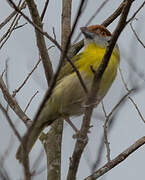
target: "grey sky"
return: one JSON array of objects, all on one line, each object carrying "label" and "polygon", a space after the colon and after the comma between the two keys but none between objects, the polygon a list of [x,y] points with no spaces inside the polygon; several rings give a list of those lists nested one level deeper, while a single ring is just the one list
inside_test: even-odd
[{"label": "grey sky", "polygon": [[[24,79],[38,60],[38,51],[36,45],[34,30],[31,25],[28,24],[22,28],[15,31],[8,41],[0,51],[0,73],[3,72],[5,65],[5,60],[9,58],[9,79],[10,89],[11,93],[15,89],[20,86]],[[142,91],[132,96],[144,116],[145,116],[145,99],[144,101],[145,93],[145,83],[130,66],[127,62],[128,58],[130,62],[134,62],[139,71],[145,72],[144,68],[145,66],[145,49],[139,44],[131,30],[130,25],[128,25],[119,38],[118,43],[120,47],[121,57],[121,62],[120,66],[126,81],[129,86],[128,80],[131,75],[133,82],[142,86]],[[135,142],[140,137],[144,136],[145,126],[132,103],[128,100],[117,116],[114,127],[109,136],[109,138],[111,149],[111,156],[112,158],[119,154],[126,148]],[[143,146],[123,162],[109,172],[105,177],[108,180],[117,180],[128,179],[135,180],[144,178],[144,159],[145,147]],[[33,117],[38,107],[47,88],[42,66],[39,67],[21,91],[17,95],[18,101],[23,110],[26,106],[27,102],[38,89],[39,93],[33,101],[26,114],[31,118]],[[96,153],[103,133],[103,120],[98,120],[97,115],[103,114],[101,106],[99,106],[97,110],[95,110],[92,123],[94,127],[91,130],[89,137],[90,140],[87,148],[81,160],[81,162],[77,176],[77,180],[79,180],[91,174],[88,165],[87,160],[94,162],[96,157]],[[44,21],[44,30],[53,35],[52,28],[54,26],[58,42],[60,42],[61,16],[61,1],[50,1],[49,6]],[[65,179],[71,154],[73,150],[75,140],[73,138],[72,140],[73,130],[66,124],[64,131],[62,163],[62,179]],[[120,96],[126,93],[124,86],[118,73],[116,80],[104,100],[105,107],[107,112],[110,112],[113,106],[117,103]],[[18,145],[18,140],[14,137],[16,142],[12,151],[5,163],[12,179],[15,180],[20,179],[20,175],[22,174],[22,170],[15,158],[15,152]],[[0,113],[0,148],[0,156],[4,152],[9,142],[12,131],[1,112]],[[102,1],[89,0],[86,8],[80,20],[77,28],[74,37],[80,32],[79,27],[84,26],[87,21],[99,6]],[[120,4],[121,0],[110,0],[108,3],[94,19],[91,24],[99,24],[109,16],[116,8]],[[144,12],[145,8],[143,8],[137,16],[138,20],[133,22],[133,24],[142,40],[145,44],[145,38],[144,34],[145,28],[145,16]],[[0,23],[12,12],[12,8],[4,0],[0,0]],[[59,51],[55,48],[50,49],[50,55],[55,68],[59,58]],[[40,142],[37,142],[31,154],[33,159],[35,158],[42,147]],[[131,16],[143,1],[141,0],[136,0],[131,10],[130,15]],[[73,19],[79,3],[73,0],[73,7],[72,9]],[[45,2],[36,0],[38,7],[41,13],[44,3]],[[112,32],[114,30],[117,20],[107,28]],[[24,133],[25,127],[21,121],[18,129]],[[80,126],[80,121],[76,119],[83,119],[79,117],[72,121],[78,126]],[[14,113],[10,109],[10,113],[14,121],[18,119]],[[36,176],[36,180],[46,176],[46,171],[40,176]],[[104,158],[101,164],[102,166],[106,161],[106,151],[105,149]],[[6,27],[0,31],[0,37],[2,36],[6,29]],[[41,167],[46,165],[45,157],[40,166]],[[0,102],[5,102],[0,92]],[[48,46],[53,45],[47,39],[46,41]],[[20,24],[26,22],[22,17]],[[28,10],[23,11],[28,15]]]}]

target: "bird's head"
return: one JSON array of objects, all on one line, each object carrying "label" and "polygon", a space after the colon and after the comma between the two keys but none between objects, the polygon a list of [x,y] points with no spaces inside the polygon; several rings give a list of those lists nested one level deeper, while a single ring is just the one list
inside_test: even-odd
[{"label": "bird's head", "polygon": [[87,45],[91,43],[94,43],[101,47],[102,47],[102,48],[107,46],[110,40],[112,35],[111,34],[109,30],[107,30],[104,26],[100,25],[91,25],[93,26],[83,27],[80,28],[82,33],[83,33],[84,37],[85,37],[84,41],[85,45]]}]

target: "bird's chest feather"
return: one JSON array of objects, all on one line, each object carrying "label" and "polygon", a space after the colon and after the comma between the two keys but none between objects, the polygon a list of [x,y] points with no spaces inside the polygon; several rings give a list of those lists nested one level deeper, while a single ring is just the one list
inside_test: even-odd
[{"label": "bird's chest feather", "polygon": [[[92,87],[91,86],[94,75],[94,71],[96,71],[101,63],[104,55],[105,53],[105,49],[101,48],[91,47],[85,50],[83,55],[81,59],[77,62],[76,61],[76,65],[80,72],[84,80],[85,84],[87,84],[88,88]],[[99,92],[100,96],[104,96],[114,80],[116,76],[117,72],[118,63],[118,59],[115,54],[114,52],[113,52],[109,61],[107,68],[106,68],[101,81],[100,90]]]}]

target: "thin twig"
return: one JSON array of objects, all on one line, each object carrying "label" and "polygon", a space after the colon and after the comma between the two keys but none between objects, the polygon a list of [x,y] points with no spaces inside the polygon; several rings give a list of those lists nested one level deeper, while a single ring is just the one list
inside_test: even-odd
[{"label": "thin twig", "polygon": [[[100,25],[102,25],[106,27],[110,24],[120,15],[125,4],[125,1],[127,0],[124,0],[116,10]],[[84,41],[82,40],[80,40],[80,41],[72,46],[69,50],[69,57],[72,57],[80,51],[84,45]]]},{"label": "thin twig", "polygon": [[114,21],[121,13],[124,6],[126,2],[126,0],[124,0],[114,12],[100,25],[102,25],[106,27]]},{"label": "thin twig", "polygon": [[[42,34],[46,37],[52,42],[53,42],[56,46],[61,52],[63,51],[61,47],[57,41],[53,38],[46,32],[45,32],[38,26],[29,19],[24,13],[20,11],[12,0],[9,0],[13,5],[16,11],[20,13],[29,23],[33,26]],[[83,88],[85,93],[86,93],[88,92],[86,87],[80,74],[78,70],[74,64],[69,58],[67,55],[66,53],[64,58],[66,58],[68,62],[69,62],[76,73],[79,80]]]},{"label": "thin twig", "polygon": [[[61,55],[58,67],[56,72],[53,77],[50,88],[49,89],[46,94],[44,99],[41,105],[40,106],[39,110],[38,110],[36,115],[34,119],[34,121],[37,119],[42,109],[42,108],[50,97],[54,87],[55,87],[56,82],[59,75],[59,73],[63,64],[65,58],[67,54],[69,46],[71,39],[72,36],[74,31],[77,24],[77,22],[79,18],[81,13],[81,9],[83,5],[84,1],[85,0],[82,0],[80,4],[80,6],[75,20],[70,34],[67,41],[65,47],[63,52],[62,50],[62,55]],[[75,71],[77,74],[81,83],[82,87],[83,87],[85,92],[87,93],[88,91],[83,81],[79,72],[72,62],[70,61],[68,62],[72,63],[72,67],[74,67]]]},{"label": "thin twig", "polygon": [[[130,92],[128,92],[123,96],[122,96],[118,102],[113,108],[110,113],[109,113],[107,118],[109,119],[108,122],[107,127],[108,135],[109,133],[113,127],[115,122],[116,122],[116,118],[121,109],[122,108],[123,108],[125,103],[128,99],[127,100],[128,95],[129,95],[133,92],[135,92],[135,89],[131,89],[133,90],[130,90]],[[101,143],[102,142],[99,147],[99,150],[96,157],[96,161],[93,164],[91,170],[92,174],[97,168],[98,167],[99,167],[103,154],[104,145],[103,140],[104,142],[104,135],[101,139]],[[107,117],[107,114],[106,115]]]},{"label": "thin twig", "polygon": [[[56,83],[56,81],[60,71],[62,65],[65,57],[67,53],[70,41],[76,26],[81,13],[81,10],[83,6],[84,0],[82,0],[80,4],[79,10],[78,11],[77,16],[75,20],[73,25],[72,30],[67,41],[66,45],[61,57],[56,73],[54,75],[53,80],[46,96],[44,100],[40,106],[40,107],[37,113],[33,122],[34,122],[36,121],[42,108],[42,107],[49,98],[51,95],[53,89]],[[34,124],[36,123],[32,123]]]},{"label": "thin twig", "polygon": [[[145,124],[145,120],[142,114],[137,105],[131,97],[128,97],[131,102],[132,102],[140,117]],[[121,78],[126,90],[128,91],[126,92],[130,92],[130,90],[129,90],[127,85],[124,79],[121,69],[118,70],[120,70]]]},{"label": "thin twig", "polygon": [[107,152],[107,158],[108,162],[109,162],[111,158],[110,157],[110,144],[109,146],[110,142],[109,144],[107,133],[108,135],[107,130],[108,132],[108,123],[112,115],[115,111],[118,107],[119,109],[120,104],[123,103],[126,98],[127,97],[132,93],[134,89],[131,90],[126,93],[128,94],[125,94],[113,108],[109,114],[107,115],[105,110],[104,105],[102,106],[105,116],[106,119],[104,125],[104,141],[106,146]]},{"label": "thin twig", "polygon": [[[21,15],[18,16],[18,19],[16,14],[16,17],[12,23],[10,27],[8,30],[0,40],[0,42],[2,42],[2,44],[1,43],[0,50],[4,45],[7,41],[8,40],[12,33],[15,29],[21,17],[22,17]],[[4,40],[4,41],[3,40]],[[3,41],[3,42],[2,41]]]},{"label": "thin twig", "polygon": [[[72,30],[70,34],[66,44],[65,47],[65,48],[61,56],[60,60],[56,73],[55,73],[53,78],[52,81],[50,88],[48,91],[47,97],[40,106],[40,107],[34,119],[32,124],[25,135],[22,141],[23,141],[23,145],[25,145],[26,153],[27,155],[27,148],[28,140],[31,135],[31,134],[33,131],[33,129],[37,122],[38,119],[39,121],[39,114],[43,108],[43,106],[50,96],[54,87],[56,83],[57,78],[59,74],[61,67],[63,64],[63,62],[68,50],[70,42],[71,42],[71,38],[73,34],[79,18],[80,18],[81,12],[84,2],[84,0],[82,0],[80,4],[76,18],[72,27]],[[25,157],[23,158],[22,156],[23,160],[23,164],[25,159]]]},{"label": "thin twig", "polygon": [[16,101],[11,95],[8,90],[1,76],[0,77],[0,87],[3,93],[3,95],[5,99],[10,106],[20,119],[22,119],[26,126],[29,127],[31,125],[31,121],[30,118],[27,118],[29,117],[25,114]]},{"label": "thin twig", "polygon": [[127,0],[129,1],[125,1],[125,4],[118,24],[114,32],[108,47],[107,46],[106,51],[101,63],[94,76],[94,77],[90,94],[89,95],[86,102],[86,105],[90,105],[90,107],[86,107],[84,115],[83,122],[81,127],[80,134],[82,135],[82,139],[78,138],[76,143],[75,145],[74,152],[73,152],[69,167],[68,175],[67,176],[67,180],[72,180],[76,178],[76,174],[78,169],[79,162],[85,147],[87,144],[87,137],[88,131],[90,127],[90,123],[94,106],[93,103],[97,96],[98,91],[102,76],[108,64],[113,50],[117,40],[123,29],[125,28],[126,24],[126,19],[128,15],[130,8],[133,2],[133,0]]},{"label": "thin twig", "polygon": [[139,115],[143,122],[145,123],[145,119],[144,118],[137,105],[131,97],[128,97],[133,104]]},{"label": "thin twig", "polygon": [[108,131],[107,122],[108,121],[107,118],[104,124],[104,142],[106,146],[107,154],[106,153],[107,161],[110,162],[111,161],[110,152],[111,152],[110,148],[110,144],[108,140],[108,133],[107,129]]},{"label": "thin twig", "polygon": [[95,172],[91,175],[84,179],[85,180],[93,180],[97,179],[108,172],[109,171],[113,168],[118,165],[123,161],[131,154],[137,150],[139,148],[145,144],[145,136],[143,137],[138,140],[128,148],[126,149],[116,157],[109,162],[107,163],[102,167]]},{"label": "thin twig", "polygon": [[130,25],[133,32],[138,41],[142,46],[144,49],[145,47],[145,45],[141,40],[134,29],[132,25],[132,21],[130,24]]},{"label": "thin twig", "polygon": [[[9,75],[8,74],[9,68],[8,64],[9,58],[7,58],[5,62],[5,76],[7,89],[9,90],[9,80],[8,79]],[[9,108],[9,104],[7,102],[7,106],[6,109],[8,113]]]},{"label": "thin twig", "polygon": [[[10,23],[10,21],[17,13],[17,11],[13,11],[0,25],[0,29],[2,29],[9,21]],[[26,5],[24,2],[21,7],[20,5],[21,3],[23,1],[21,0],[18,5],[19,6],[20,6],[20,10],[24,9],[26,6]]]},{"label": "thin twig", "polygon": [[24,110],[24,114],[26,112],[32,101],[38,93],[40,91],[36,91],[34,95],[32,96],[27,105],[25,109]]},{"label": "thin twig", "polygon": [[9,115],[8,114],[7,110],[1,105],[3,104],[0,104],[0,108],[3,113],[5,116],[8,122],[14,133],[20,142],[22,142],[22,141],[21,137],[19,133],[15,127],[15,126],[12,121]]},{"label": "thin twig", "polygon": [[102,100],[102,108],[105,115],[106,121],[105,119],[104,128],[104,142],[106,146],[107,151],[107,155],[106,156],[109,163],[111,159],[110,154],[110,144],[108,140],[108,132],[107,134],[108,127],[108,123],[109,119],[105,110],[105,108]]},{"label": "thin twig", "polygon": [[16,30],[25,26],[27,23],[23,23],[23,24],[15,27],[14,30]]},{"label": "thin twig", "polygon": [[119,66],[119,70],[122,82],[123,82],[125,89],[129,92],[130,91],[127,85],[127,83],[126,83],[124,78],[123,75],[121,68]]},{"label": "thin twig", "polygon": [[[95,12],[94,14],[93,12],[93,14],[86,23],[85,26],[87,26],[91,23],[94,18],[96,18],[96,17],[103,8],[109,1],[110,0],[104,0],[100,6],[99,6]],[[80,38],[81,34],[80,32],[77,37],[75,39],[73,43],[76,43],[79,38]]]},{"label": "thin twig", "polygon": [[96,12],[91,16],[85,25],[86,26],[87,26],[91,23],[94,18],[96,18],[96,17],[103,8],[109,1],[110,0],[104,0],[101,5],[97,8]]},{"label": "thin twig", "polygon": [[126,98],[127,97],[135,90],[133,89],[130,90],[130,91],[125,94],[113,108],[110,113],[109,113],[107,117],[110,118],[114,112],[119,106]]},{"label": "thin twig", "polygon": [[49,0],[46,0],[43,10],[41,16],[41,21],[43,21],[45,15],[49,2]]},{"label": "thin twig", "polygon": [[104,112],[105,118],[107,118],[107,114],[105,108],[103,101],[103,99],[101,103],[103,112]]},{"label": "thin twig", "polygon": [[13,92],[12,96],[15,97],[16,95],[23,87],[27,82],[31,76],[33,72],[37,69],[38,66],[41,61],[41,58],[39,58],[38,62],[37,62],[31,71],[27,76],[23,82],[19,87],[20,88],[15,89]]},{"label": "thin twig", "polygon": [[51,63],[49,55],[47,51],[47,49],[45,41],[43,34],[39,31],[40,29],[43,33],[43,25],[41,21],[37,7],[34,1],[35,0],[26,0],[28,6],[33,22],[25,15],[21,11],[12,0],[8,0],[12,5],[14,9],[18,12],[30,22],[34,25],[35,23],[35,28],[36,38],[38,49],[40,53],[44,69],[45,73],[46,81],[47,79],[47,84],[49,85],[51,79],[53,74],[52,64]]},{"label": "thin twig", "polygon": [[[1,43],[7,36],[12,30],[14,26],[14,24],[16,24],[15,22],[17,21],[17,18],[19,14],[17,13],[15,17],[10,25],[10,26],[5,34],[1,37],[0,42]],[[15,26],[16,26],[17,25],[15,25]]]},{"label": "thin twig", "polygon": [[145,0],[136,11],[132,16],[126,23],[127,24],[132,21],[135,17],[140,11],[144,6],[145,4]]},{"label": "thin twig", "polygon": [[66,117],[65,120],[72,128],[75,132],[77,134],[79,132],[75,125],[74,125],[68,117]]}]

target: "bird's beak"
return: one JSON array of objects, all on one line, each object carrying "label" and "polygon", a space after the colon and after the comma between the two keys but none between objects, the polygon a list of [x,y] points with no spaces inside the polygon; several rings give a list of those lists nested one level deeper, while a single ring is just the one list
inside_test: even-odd
[{"label": "bird's beak", "polygon": [[93,33],[89,31],[87,27],[81,27],[80,29],[83,34],[84,34],[85,38],[88,38],[93,39],[94,38],[94,34]]}]

